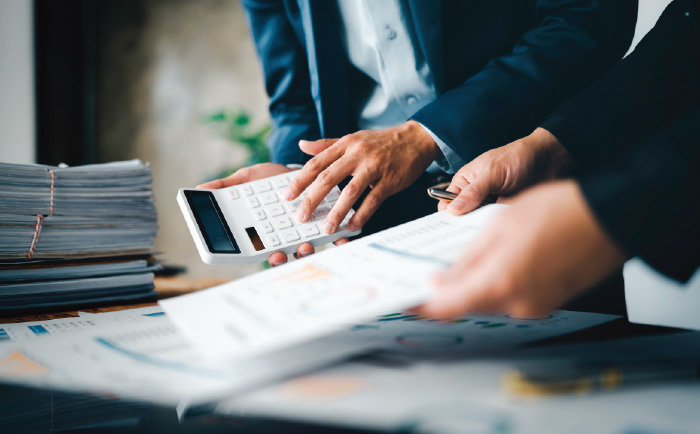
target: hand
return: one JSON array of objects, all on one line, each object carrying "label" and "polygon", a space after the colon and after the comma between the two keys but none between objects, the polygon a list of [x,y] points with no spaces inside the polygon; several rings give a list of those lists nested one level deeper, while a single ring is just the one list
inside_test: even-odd
[{"label": "hand", "polygon": [[467,312],[508,313],[518,317],[536,317],[548,313],[579,293],[597,283],[622,266],[627,257],[605,234],[591,212],[577,184],[572,180],[549,183],[532,188],[513,199],[512,207],[499,213],[465,255],[448,269],[434,276],[433,281],[436,288],[435,299],[416,309],[422,315],[440,318],[450,318]]},{"label": "hand", "polygon": [[[295,170],[280,164],[272,163],[261,163],[248,167],[242,168],[225,178],[214,180],[197,186],[197,188],[216,189],[244,183],[268,177]],[[287,262],[287,255],[281,252],[274,252],[268,258],[268,263],[272,266],[280,265]],[[303,243],[298,246],[295,256],[296,258],[307,256],[315,252],[314,247],[309,243]],[[339,245],[348,241],[347,237],[333,243]]]},{"label": "hand", "polygon": [[432,138],[421,125],[412,120],[395,127],[378,131],[360,131],[338,139],[325,139],[312,142],[300,141],[300,148],[306,153],[314,156],[304,167],[287,188],[286,199],[291,200],[295,198],[309,186],[308,192],[297,211],[296,219],[305,222],[330,190],[351,174],[353,179],[343,190],[338,200],[326,218],[323,229],[327,233],[335,232],[345,216],[367,187],[372,188],[348,223],[348,230],[355,231],[362,227],[387,197],[404,189],[416,180],[434,160],[440,156],[440,151]]},{"label": "hand", "polygon": [[477,208],[490,194],[507,195],[516,193],[537,182],[558,177],[571,166],[572,161],[567,151],[551,133],[544,129],[538,128],[528,136],[501,147],[485,152],[459,170],[454,176],[447,190],[460,195],[451,202],[439,201],[438,210],[448,209],[452,214],[463,214]]}]

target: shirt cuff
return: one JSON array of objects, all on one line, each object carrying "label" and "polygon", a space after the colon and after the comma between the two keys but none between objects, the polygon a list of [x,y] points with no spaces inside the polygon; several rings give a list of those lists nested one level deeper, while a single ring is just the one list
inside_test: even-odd
[{"label": "shirt cuff", "polygon": [[442,140],[423,124],[419,123],[435,142],[442,153],[442,157],[437,159],[428,167],[427,171],[432,173],[438,169],[450,174],[454,174],[463,166],[467,163]]}]

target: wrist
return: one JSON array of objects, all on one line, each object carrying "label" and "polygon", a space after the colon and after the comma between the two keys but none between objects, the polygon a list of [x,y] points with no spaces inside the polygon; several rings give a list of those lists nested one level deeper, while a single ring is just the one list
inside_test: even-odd
[{"label": "wrist", "polygon": [[546,173],[545,178],[554,178],[562,176],[570,170],[573,166],[574,162],[571,156],[566,149],[553,134],[544,128],[539,127],[526,138],[529,148],[533,149],[539,165],[542,169],[542,173]]},{"label": "wrist", "polygon": [[402,125],[410,135],[414,138],[414,142],[418,145],[420,152],[430,158],[430,161],[434,161],[442,157],[442,153],[436,142],[428,131],[419,123],[410,119]]}]

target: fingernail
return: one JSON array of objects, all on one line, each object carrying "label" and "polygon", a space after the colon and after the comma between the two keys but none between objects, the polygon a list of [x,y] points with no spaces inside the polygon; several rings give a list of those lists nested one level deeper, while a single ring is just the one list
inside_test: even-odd
[{"label": "fingernail", "polygon": [[302,257],[308,256],[312,254],[314,252],[308,251],[304,251],[299,253],[299,255]]},{"label": "fingernail", "polygon": [[359,229],[356,225],[352,223],[348,223],[348,229],[350,232],[354,232],[358,230]]},{"label": "fingernail", "polygon": [[302,222],[306,221],[308,217],[307,218],[308,213],[305,209],[301,208],[299,208],[296,213],[295,216],[296,220],[300,222]]},{"label": "fingernail", "polygon": [[322,228],[325,233],[330,234],[334,233],[335,232],[335,228],[331,223],[325,222]]},{"label": "fingernail", "polygon": [[292,193],[290,189],[288,188],[287,188],[283,191],[282,195],[283,199],[287,201],[291,200],[292,198]]},{"label": "fingernail", "polygon": [[460,199],[454,199],[448,206],[449,209],[455,211],[463,211],[466,207],[466,202]]}]

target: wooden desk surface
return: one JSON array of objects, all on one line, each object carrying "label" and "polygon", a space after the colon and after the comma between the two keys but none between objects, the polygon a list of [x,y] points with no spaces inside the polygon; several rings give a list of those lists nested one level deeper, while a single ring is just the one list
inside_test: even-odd
[{"label": "wooden desk surface", "polygon": [[[159,299],[163,299],[185,294],[208,288],[214,286],[227,282],[227,280],[209,278],[197,279],[175,276],[177,277],[156,277],[154,281],[156,289],[159,293]],[[53,312],[7,316],[0,316],[0,323],[12,323],[32,321],[40,321],[72,317],[79,317],[79,311],[85,312],[96,313],[115,311],[155,305],[156,301],[151,303],[105,306],[93,308],[88,308],[71,311]]]}]

